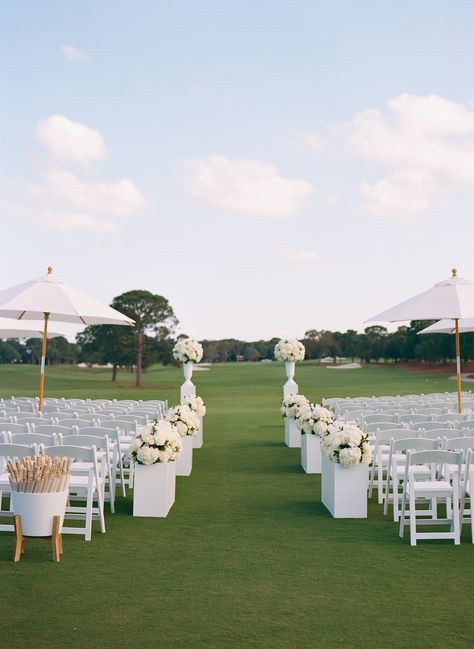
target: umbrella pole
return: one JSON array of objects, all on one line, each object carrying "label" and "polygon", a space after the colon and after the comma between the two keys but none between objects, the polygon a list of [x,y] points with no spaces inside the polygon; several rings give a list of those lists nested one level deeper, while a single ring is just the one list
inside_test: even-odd
[{"label": "umbrella pole", "polygon": [[461,372],[460,349],[459,322],[459,318],[455,318],[455,334],[456,356],[457,384],[458,400],[458,413],[462,415],[462,406],[461,383]]},{"label": "umbrella pole", "polygon": [[45,363],[47,344],[47,333],[48,327],[49,313],[45,312],[44,315],[44,325],[42,347],[41,361],[40,376],[40,387],[39,408],[39,412],[42,413],[43,406],[44,390],[45,368]]}]

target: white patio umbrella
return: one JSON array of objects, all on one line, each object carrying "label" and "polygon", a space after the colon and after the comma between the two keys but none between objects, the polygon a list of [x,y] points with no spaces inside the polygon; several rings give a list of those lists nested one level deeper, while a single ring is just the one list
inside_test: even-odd
[{"label": "white patio umbrella", "polygon": [[[44,321],[23,321],[25,320],[15,321],[10,318],[0,317],[0,338],[43,338]],[[48,331],[47,336],[50,339],[57,337],[65,336],[65,333]]]},{"label": "white patio umbrella", "polygon": [[0,316],[21,321],[42,320],[43,324],[43,339],[40,378],[40,388],[39,411],[42,411],[44,391],[44,378],[48,328],[49,320],[87,325],[98,324],[133,325],[134,321],[109,306],[102,304],[91,298],[54,276],[52,267],[48,267],[48,274],[0,292]]},{"label": "white patio umbrella", "polygon": [[[434,333],[453,334],[455,333],[455,325],[453,321],[448,319],[444,319],[433,324],[418,332],[419,335]],[[468,318],[459,321],[459,334],[463,333],[474,332],[474,318]]]},{"label": "white patio umbrella", "polygon": [[451,277],[436,284],[430,289],[398,305],[371,318],[366,322],[377,321],[437,320],[446,319],[453,321],[456,344],[458,405],[458,412],[462,413],[459,325],[459,319],[474,318],[474,282],[457,276],[457,271],[453,268]]}]

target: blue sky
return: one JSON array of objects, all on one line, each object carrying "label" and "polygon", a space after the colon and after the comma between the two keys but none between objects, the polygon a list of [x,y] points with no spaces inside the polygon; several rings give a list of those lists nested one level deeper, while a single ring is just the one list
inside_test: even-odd
[{"label": "blue sky", "polygon": [[42,274],[51,263],[59,276],[104,302],[127,289],[144,288],[168,297],[185,333],[200,338],[302,336],[307,329],[361,329],[365,319],[448,276],[454,264],[463,276],[474,277],[472,248],[474,168],[473,50],[474,6],[471,2],[269,2],[142,1],[58,2],[25,0],[0,6],[0,68],[2,95],[0,106],[0,220],[5,238],[0,263],[2,288]]}]

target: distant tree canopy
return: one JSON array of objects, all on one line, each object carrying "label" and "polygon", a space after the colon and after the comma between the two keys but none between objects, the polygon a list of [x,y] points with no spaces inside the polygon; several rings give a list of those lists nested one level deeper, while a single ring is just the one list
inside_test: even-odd
[{"label": "distant tree canopy", "polygon": [[142,371],[157,361],[165,364],[172,361],[172,343],[170,336],[178,322],[171,306],[166,298],[143,290],[135,290],[121,294],[113,299],[111,306],[135,321],[135,326],[93,325],[89,326],[76,337],[81,349],[81,360],[87,363],[112,364],[112,380],[116,380],[118,366],[136,367],[136,386],[142,386]]}]

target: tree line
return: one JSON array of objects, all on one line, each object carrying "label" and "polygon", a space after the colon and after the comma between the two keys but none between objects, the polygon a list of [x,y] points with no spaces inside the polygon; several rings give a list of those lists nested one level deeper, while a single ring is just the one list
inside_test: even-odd
[{"label": "tree line", "polygon": [[[111,306],[134,320],[136,326],[91,325],[77,335],[76,342],[71,344],[66,338],[59,337],[48,341],[47,361],[50,365],[83,363],[112,366],[111,378],[114,382],[120,369],[135,372],[137,386],[142,385],[142,373],[154,363],[170,364],[175,362],[172,355],[172,349],[176,339],[175,331],[178,321],[168,300],[162,296],[142,290],[134,290],[122,294],[113,299]],[[331,358],[335,362],[342,357],[354,361],[395,363],[418,361],[433,363],[446,363],[454,358],[454,336],[443,334],[418,335],[419,331],[434,321],[412,321],[409,326],[400,326],[394,333],[381,326],[369,326],[361,333],[351,329],[344,332],[312,329],[307,330],[302,340],[306,349],[306,358],[316,360]],[[245,341],[235,339],[201,340],[204,350],[203,360],[209,362],[228,362],[272,360],[274,348],[279,339],[275,337],[269,340]],[[22,363],[39,364],[41,356],[41,339],[28,339],[25,344],[15,339],[0,343],[0,364]],[[474,333],[462,335],[461,353],[464,361],[474,359]]]}]

